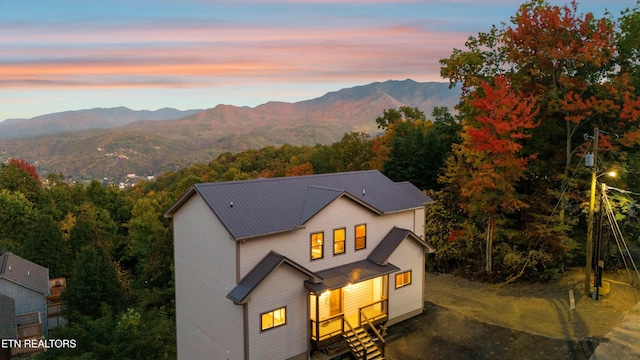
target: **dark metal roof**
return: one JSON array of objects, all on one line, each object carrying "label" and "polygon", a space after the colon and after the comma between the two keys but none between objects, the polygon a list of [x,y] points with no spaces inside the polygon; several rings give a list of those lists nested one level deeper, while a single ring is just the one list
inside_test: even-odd
[{"label": "dark metal roof", "polygon": [[164,214],[169,218],[192,196],[198,192],[234,238],[238,240],[297,229],[332,201],[341,196],[346,196],[380,214],[391,213],[421,207],[434,201],[408,182],[395,183],[377,170],[289,177],[213,183],[196,184]]},{"label": "dark metal roof", "polygon": [[10,252],[0,255],[0,278],[3,278],[30,289],[41,293],[46,296],[49,294],[49,269],[25,259]]},{"label": "dark metal roof", "polygon": [[306,194],[301,218],[299,222],[303,224],[331,202],[343,194],[344,194],[344,191],[337,189],[326,188],[314,186],[309,186]]},{"label": "dark metal roof", "polygon": [[391,264],[387,264],[382,266],[376,264],[368,260],[360,261],[316,272],[317,275],[322,278],[322,282],[318,283],[314,283],[310,281],[305,281],[305,287],[313,293],[318,294],[328,290],[340,288],[350,284],[353,284],[371,279],[384,275],[399,271],[399,268]]},{"label": "dark metal roof", "polygon": [[274,270],[282,264],[285,263],[300,271],[311,278],[315,281],[319,281],[317,275],[291,260],[284,256],[273,251],[271,251],[268,255],[263,258],[227,295],[227,297],[237,303],[241,303],[244,302],[248,295]]},{"label": "dark metal roof", "polygon": [[418,243],[430,252],[436,251],[414,233],[410,230],[399,228],[394,226],[369,255],[367,259],[378,265],[384,265],[390,256],[405,238],[409,237]]}]

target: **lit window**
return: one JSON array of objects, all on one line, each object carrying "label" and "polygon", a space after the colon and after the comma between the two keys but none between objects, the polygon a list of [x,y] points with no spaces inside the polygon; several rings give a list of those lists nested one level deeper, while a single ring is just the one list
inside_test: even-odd
[{"label": "lit window", "polygon": [[361,225],[357,225],[355,228],[355,250],[358,250],[366,248],[366,226],[367,225],[363,224]]},{"label": "lit window", "polygon": [[286,307],[281,308],[277,309],[261,314],[261,330],[263,331],[283,325],[285,325],[286,321]]},{"label": "lit window", "polygon": [[406,286],[411,284],[411,271],[400,273],[395,275],[395,287],[396,289],[401,287]]},{"label": "lit window", "polygon": [[317,233],[312,233],[311,236],[311,259],[318,259],[323,258],[323,232],[319,232]]},{"label": "lit window", "polygon": [[342,228],[343,229],[338,229],[334,230],[334,255],[341,254],[345,253],[345,239],[346,229]]}]

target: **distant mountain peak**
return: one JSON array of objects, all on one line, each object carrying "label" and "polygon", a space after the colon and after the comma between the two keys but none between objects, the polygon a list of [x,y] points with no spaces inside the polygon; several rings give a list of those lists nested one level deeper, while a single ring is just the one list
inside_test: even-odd
[{"label": "distant mountain peak", "polygon": [[[273,101],[251,108],[220,104],[206,110],[181,111],[169,108],[162,108],[154,111],[129,109],[125,107],[91,109],[44,115],[39,117],[7,124],[0,123],[0,154],[0,163],[11,157],[19,157],[36,164],[42,177],[50,173],[61,173],[79,179],[100,179],[107,177],[116,181],[124,181],[128,173],[156,175],[198,163],[208,162],[223,152],[262,148],[266,146],[330,144],[341,139],[345,132],[358,131],[373,133],[378,131],[375,120],[384,110],[402,106],[417,107],[429,116],[434,106],[445,106],[451,108],[459,101],[460,90],[450,88],[448,83],[424,83],[407,79],[378,82],[334,91],[317,98],[293,103]],[[22,138],[12,140],[9,136]]]}]

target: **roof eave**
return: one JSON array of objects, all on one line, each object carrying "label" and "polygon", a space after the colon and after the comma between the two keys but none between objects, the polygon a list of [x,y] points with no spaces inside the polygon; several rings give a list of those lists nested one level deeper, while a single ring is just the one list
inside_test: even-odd
[{"label": "roof eave", "polygon": [[263,237],[290,232],[298,230],[303,229],[306,227],[301,225],[293,228],[286,229],[263,233],[244,236],[240,236],[236,237],[232,235],[235,241],[243,241],[250,240]]},{"label": "roof eave", "polygon": [[163,215],[164,218],[172,218],[175,213],[178,209],[192,197],[197,192],[194,185],[191,185],[185,192]]}]

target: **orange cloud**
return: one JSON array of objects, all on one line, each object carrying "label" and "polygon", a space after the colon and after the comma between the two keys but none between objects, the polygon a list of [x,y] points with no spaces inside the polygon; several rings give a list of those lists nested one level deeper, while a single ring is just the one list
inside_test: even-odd
[{"label": "orange cloud", "polygon": [[81,31],[75,26],[64,26],[51,33],[43,33],[17,28],[9,30],[12,36],[3,36],[3,62],[0,68],[0,86],[15,89],[51,88],[138,87],[201,87],[219,83],[223,79],[236,83],[256,81],[304,81],[323,82],[339,80],[348,81],[388,78],[439,78],[439,59],[449,56],[452,48],[462,46],[467,34],[435,32],[412,26],[349,26],[326,28],[315,27],[303,28],[274,27],[263,29],[214,25],[166,24],[142,24],[116,29],[97,26],[89,31]]}]

